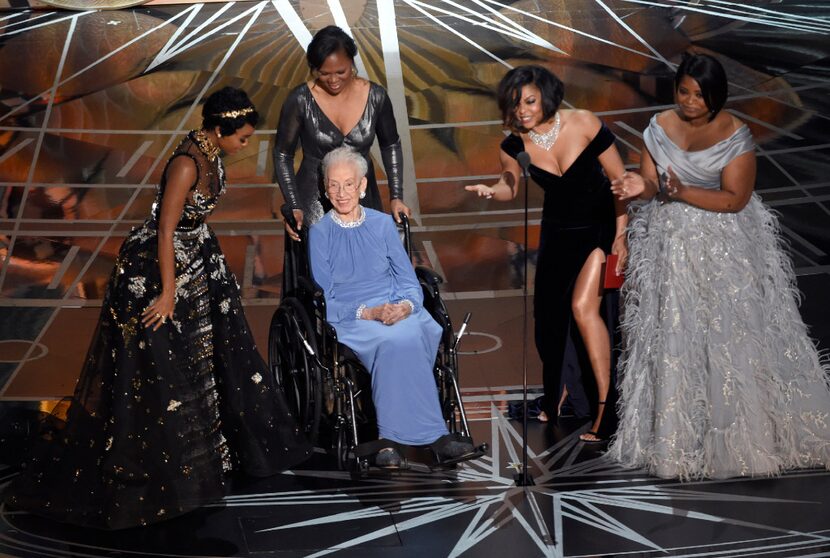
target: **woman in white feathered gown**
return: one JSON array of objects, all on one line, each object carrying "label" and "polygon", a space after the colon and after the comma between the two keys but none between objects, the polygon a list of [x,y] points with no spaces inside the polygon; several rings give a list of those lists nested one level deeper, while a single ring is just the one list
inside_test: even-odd
[{"label": "woman in white feathered gown", "polygon": [[746,124],[721,109],[727,98],[727,79],[722,67],[712,56],[692,55],[683,60],[675,79],[677,107],[654,116],[645,132],[641,175],[629,173],[612,187],[620,197],[652,198],[631,218],[628,235],[630,253],[624,292],[622,327],[624,342],[619,407],[620,425],[608,453],[626,467],[645,467],[651,474],[666,478],[694,479],[777,474],[787,469],[830,465],[830,389],[827,364],[823,364],[799,314],[797,289],[791,261],[783,249],[778,221],[753,192],[756,172],[753,141]]}]

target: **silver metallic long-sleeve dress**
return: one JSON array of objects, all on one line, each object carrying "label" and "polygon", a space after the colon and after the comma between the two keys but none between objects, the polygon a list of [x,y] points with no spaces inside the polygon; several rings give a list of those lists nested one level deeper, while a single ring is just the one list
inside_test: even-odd
[{"label": "silver metallic long-sleeve dress", "polygon": [[[650,201],[632,217],[629,227],[630,256],[625,286],[622,324],[624,347],[619,407],[621,422],[608,454],[628,467],[644,467],[659,477],[688,479],[777,474],[786,469],[830,465],[830,391],[827,364],[823,365],[796,306],[799,298],[791,261],[782,248],[778,221],[754,193],[747,206],[737,213],[710,212],[681,202]],[[685,185],[719,189],[721,172],[734,158],[755,148],[747,126],[740,127],[731,137],[704,150],[689,152],[676,147],[653,117],[643,137],[659,173],[671,166]]]},{"label": "silver metallic long-sleeve dress", "polygon": [[[286,201],[291,209],[300,209],[304,210],[306,225],[315,224],[329,207],[323,195],[321,161],[327,153],[338,147],[349,146],[366,158],[368,164],[366,197],[360,202],[362,206],[383,211],[372,161],[368,154],[376,136],[377,137],[392,199],[403,199],[403,165],[402,150],[391,102],[385,89],[372,82],[364,110],[357,124],[345,134],[330,120],[318,105],[308,85],[303,83],[291,91],[282,107],[273,154],[276,177]],[[294,158],[298,142],[302,148],[302,161],[296,175],[294,169]]]}]

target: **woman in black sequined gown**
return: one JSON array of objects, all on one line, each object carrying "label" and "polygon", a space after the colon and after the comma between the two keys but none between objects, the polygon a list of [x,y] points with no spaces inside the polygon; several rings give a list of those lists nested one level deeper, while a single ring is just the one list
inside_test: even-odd
[{"label": "woman in black sequined gown", "polygon": [[[410,210],[403,202],[403,170],[402,151],[391,102],[385,88],[357,76],[354,60],[357,53],[355,41],[339,27],[329,26],[317,32],[307,48],[307,60],[314,79],[298,86],[290,92],[282,107],[273,154],[277,180],[286,201],[299,225],[316,223],[331,206],[324,197],[320,169],[322,159],[327,153],[340,146],[347,146],[362,154],[369,164],[367,193],[360,205],[382,211],[382,204],[369,151],[376,135],[388,181],[390,197],[390,211],[397,221],[399,211],[410,216]],[[294,169],[294,159],[298,141],[302,148],[302,162],[296,175]],[[289,237],[299,240],[298,236],[286,225]]]},{"label": "woman in black sequined gown", "polygon": [[491,186],[480,184],[465,187],[481,196],[506,202],[516,197],[521,173],[516,157],[522,150],[530,154],[529,176],[545,191],[534,293],[535,341],[543,366],[544,399],[542,421],[557,414],[561,391],[563,359],[572,316],[582,339],[596,380],[599,397],[597,415],[590,432],[581,435],[582,441],[593,442],[602,440],[599,432],[610,384],[610,341],[607,327],[599,313],[603,292],[601,272],[607,253],[619,254],[621,270],[627,252],[624,235],[627,223],[625,203],[614,201],[608,180],[620,178],[624,173],[623,163],[614,145],[614,135],[595,115],[587,111],[559,109],[564,93],[562,81],[542,66],[520,66],[506,74],[499,85],[499,102],[505,124],[513,133],[502,141],[500,155],[502,174],[499,182]]},{"label": "woman in black sequined gown", "polygon": [[142,226],[133,230],[121,247],[107,290],[100,318],[64,422],[52,416],[37,439],[21,473],[5,495],[11,506],[63,522],[104,529],[119,529],[161,521],[222,498],[226,492],[226,473],[236,469],[258,477],[273,474],[305,459],[310,453],[271,374],[257,351],[241,305],[239,289],[215,236],[205,221],[225,189],[224,169],[218,152],[235,153],[245,146],[259,118],[245,92],[227,87],[208,98],[203,109],[203,129],[191,132],[175,149],[165,168],[150,217]]}]

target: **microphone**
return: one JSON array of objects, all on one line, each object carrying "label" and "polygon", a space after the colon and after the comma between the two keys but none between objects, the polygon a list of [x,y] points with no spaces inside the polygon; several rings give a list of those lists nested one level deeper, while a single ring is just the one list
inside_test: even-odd
[{"label": "microphone", "polygon": [[516,159],[522,170],[524,186],[524,221],[523,294],[522,349],[522,371],[523,381],[522,400],[523,404],[522,453],[522,468],[514,477],[517,486],[531,486],[535,484],[533,479],[528,472],[528,398],[527,375],[528,330],[527,326],[528,308],[528,198],[528,170],[531,160],[530,156],[525,150],[517,154]]},{"label": "microphone", "polygon": [[516,158],[518,163],[522,169],[524,173],[527,173],[531,161],[529,154],[525,151],[521,151],[523,152],[518,153]]}]

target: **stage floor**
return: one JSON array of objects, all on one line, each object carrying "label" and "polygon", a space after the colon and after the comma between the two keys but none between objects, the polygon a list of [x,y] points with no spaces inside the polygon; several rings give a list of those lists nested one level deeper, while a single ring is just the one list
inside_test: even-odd
[{"label": "stage floor", "polygon": [[[264,118],[248,149],[226,161],[231,185],[211,221],[242,289],[246,311],[260,348],[266,347],[268,323],[277,306],[282,275],[282,227],[272,214],[282,201],[273,184],[270,152],[280,107],[290,89],[309,77],[302,52],[312,33],[333,22],[350,30],[359,44],[359,73],[388,88],[404,147],[406,203],[414,210],[416,261],[444,275],[443,293],[456,324],[470,311],[472,335],[462,342],[461,381],[476,438],[491,445],[486,458],[449,472],[430,472],[420,465],[401,475],[350,478],[321,453],[298,470],[257,482],[236,479],[227,501],[151,528],[121,533],[99,533],[63,526],[3,509],[0,518],[0,555],[17,556],[556,556],[830,557],[830,472],[801,470],[779,478],[680,483],[617,468],[602,457],[602,448],[579,443],[575,435],[589,426],[571,418],[557,430],[533,422],[529,439],[534,488],[514,488],[512,477],[521,451],[519,424],[505,418],[506,404],[518,398],[522,376],[522,254],[529,253],[531,285],[542,199],[541,189],[530,186],[530,244],[524,248],[522,203],[499,204],[467,194],[464,185],[495,180],[501,131],[494,87],[507,68],[526,63],[544,63],[564,79],[566,106],[594,110],[617,136],[617,145],[629,169],[638,167],[643,131],[651,116],[671,105],[673,66],[689,48],[716,54],[729,72],[731,99],[726,107],[748,123],[758,145],[757,193],[778,212],[803,295],[802,313],[821,349],[830,349],[830,95],[830,2],[763,2],[604,0],[485,1],[409,0],[295,0],[152,4],[122,10],[73,12],[27,10],[24,2],[0,3],[0,439],[0,461],[11,452],[6,435],[18,433],[20,410],[43,408],[72,392],[100,307],[105,286],[123,236],[146,217],[165,158],[183,133],[198,125],[198,100],[225,84],[247,89]],[[527,364],[532,393],[539,391],[540,368],[531,340]],[[0,468],[0,485],[16,473]]]},{"label": "stage floor", "polygon": [[830,556],[830,472],[806,470],[771,479],[767,478],[682,483],[656,479],[638,471],[623,471],[575,436],[534,423],[529,430],[530,473],[537,484],[527,488],[516,487],[512,478],[521,455],[520,423],[506,420],[494,404],[489,418],[480,417],[473,424],[476,437],[492,446],[488,456],[452,471],[433,472],[414,462],[406,473],[355,477],[337,471],[332,458],[321,454],[293,472],[258,481],[239,479],[224,502],[151,527],[120,532],[98,532],[58,524],[21,513],[0,512],[0,554],[18,557],[124,557],[179,556],[314,557],[327,555],[358,558],[467,556],[474,557],[527,557],[540,556],[595,557],[817,557]]}]

